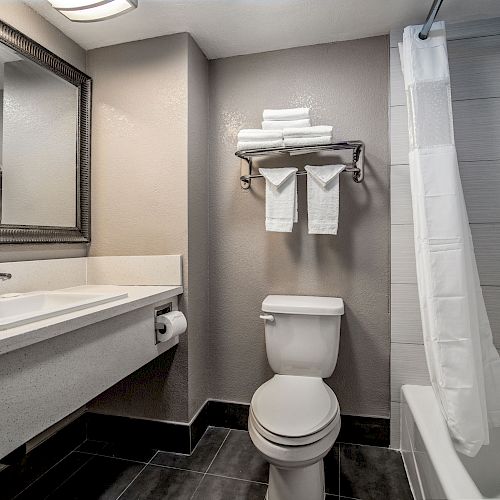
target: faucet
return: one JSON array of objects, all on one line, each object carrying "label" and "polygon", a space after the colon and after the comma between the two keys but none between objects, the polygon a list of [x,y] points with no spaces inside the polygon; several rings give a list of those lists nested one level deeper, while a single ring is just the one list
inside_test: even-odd
[{"label": "faucet", "polygon": [[10,279],[12,278],[12,274],[10,273],[6,273],[0,272],[0,279],[1,281],[5,281]]}]

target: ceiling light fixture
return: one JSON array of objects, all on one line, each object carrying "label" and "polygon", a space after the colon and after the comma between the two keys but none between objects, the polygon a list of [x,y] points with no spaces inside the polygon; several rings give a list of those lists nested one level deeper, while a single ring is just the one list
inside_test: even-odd
[{"label": "ceiling light fixture", "polygon": [[139,0],[49,0],[52,6],[71,21],[78,22],[94,22],[112,18],[123,14],[136,8]]}]

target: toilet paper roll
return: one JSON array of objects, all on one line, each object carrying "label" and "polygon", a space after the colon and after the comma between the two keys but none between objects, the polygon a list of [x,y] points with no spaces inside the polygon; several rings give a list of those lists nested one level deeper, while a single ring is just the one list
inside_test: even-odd
[{"label": "toilet paper roll", "polygon": [[157,317],[155,325],[157,341],[160,342],[164,342],[185,332],[187,328],[187,321],[185,315],[179,311],[172,311]]}]

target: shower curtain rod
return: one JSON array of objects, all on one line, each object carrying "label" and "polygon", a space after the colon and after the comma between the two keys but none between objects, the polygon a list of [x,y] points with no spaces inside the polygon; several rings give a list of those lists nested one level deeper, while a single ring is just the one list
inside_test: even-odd
[{"label": "shower curtain rod", "polygon": [[429,32],[443,2],[443,0],[434,0],[434,1],[425,22],[419,34],[419,39],[425,40],[428,38]]}]

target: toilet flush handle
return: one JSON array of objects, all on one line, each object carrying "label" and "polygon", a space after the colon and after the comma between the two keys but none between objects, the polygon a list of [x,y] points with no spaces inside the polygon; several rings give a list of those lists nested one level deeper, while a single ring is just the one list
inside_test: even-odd
[{"label": "toilet flush handle", "polygon": [[275,320],[274,316],[270,314],[261,314],[260,317],[262,319],[265,321],[269,321],[271,322]]}]

